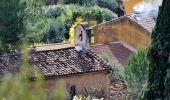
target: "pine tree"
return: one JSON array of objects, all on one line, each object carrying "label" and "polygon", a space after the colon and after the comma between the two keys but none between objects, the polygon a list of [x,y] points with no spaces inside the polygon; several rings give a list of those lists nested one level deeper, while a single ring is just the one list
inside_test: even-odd
[{"label": "pine tree", "polygon": [[142,98],[144,99],[142,100],[160,100],[165,99],[165,80],[167,73],[168,67],[169,69],[168,62],[170,50],[170,12],[170,0],[163,0],[162,6],[160,6],[157,21],[155,28],[152,33],[151,40],[151,44],[149,48],[148,54],[149,62],[150,60],[149,69],[149,76],[147,89],[144,93]]}]

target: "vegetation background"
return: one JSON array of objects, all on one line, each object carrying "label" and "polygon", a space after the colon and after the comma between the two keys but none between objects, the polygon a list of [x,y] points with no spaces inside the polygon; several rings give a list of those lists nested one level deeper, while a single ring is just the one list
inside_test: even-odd
[{"label": "vegetation background", "polygon": [[[26,51],[25,47],[22,49],[23,40],[27,42],[32,45],[38,44],[55,43],[66,41],[69,39],[72,41],[74,40],[73,31],[73,27],[77,24],[83,21],[88,21],[92,25],[98,24],[104,22],[117,18],[117,9],[121,7],[115,0],[60,0],[58,5],[46,6],[44,0],[11,0],[7,2],[6,0],[0,0],[0,54],[15,52]],[[146,91],[141,94],[142,98],[150,100],[159,98],[160,99],[164,98],[168,100],[170,97],[169,81],[170,77],[169,60],[169,16],[167,16],[169,9],[170,1],[166,0],[163,0],[164,2],[160,9],[159,16],[157,20],[157,24],[152,34],[152,41],[150,46],[148,50],[144,49],[139,50],[138,52],[130,57],[128,65],[125,69],[120,65],[116,64],[109,60],[109,58],[105,56],[102,56],[105,60],[113,66],[112,73],[110,78],[112,82],[118,82],[121,80],[126,80],[129,90],[138,94],[142,90]],[[50,99],[54,100],[58,99],[61,100],[65,98],[61,88],[61,92],[54,91],[49,95],[45,93],[44,87],[43,76],[36,72],[32,72],[37,75],[36,80],[35,88],[30,88],[28,76],[29,66],[27,58],[27,52],[26,55],[23,55],[23,65],[24,71],[15,75],[11,74],[8,74],[2,77],[0,83],[0,99],[15,100],[28,100],[41,100]],[[159,6],[161,1],[157,2],[157,0],[142,0]],[[159,55],[155,56],[155,51]],[[145,89],[145,84],[147,86]]]}]

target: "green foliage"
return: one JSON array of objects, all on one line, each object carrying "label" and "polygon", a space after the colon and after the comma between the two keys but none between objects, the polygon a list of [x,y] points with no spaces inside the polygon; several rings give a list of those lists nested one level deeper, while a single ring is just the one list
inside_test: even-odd
[{"label": "green foliage", "polygon": [[[145,100],[155,100],[159,99],[161,100],[165,99],[166,95],[167,97],[169,92],[169,88],[165,88],[169,85],[168,81],[164,81],[167,80],[169,77],[169,63],[170,45],[170,24],[170,19],[169,14],[170,10],[169,5],[170,7],[170,1],[168,0],[163,0],[162,6],[160,6],[157,21],[155,28],[152,33],[151,40],[151,44],[148,51],[149,65],[149,75],[147,88],[143,95],[142,99]],[[168,71],[168,75],[167,73]]]},{"label": "green foliage", "polygon": [[[44,4],[44,0],[12,0],[9,2],[4,1],[6,0],[1,0],[0,3],[0,34],[0,52],[2,51],[4,52],[19,51],[20,47],[21,40],[25,40],[33,44],[42,43],[46,43],[61,42],[66,39],[69,39],[69,30],[70,28],[73,24],[76,19],[76,18],[81,16],[86,21],[87,19],[92,21],[96,20],[97,23],[105,22],[117,17],[117,15],[108,9],[102,8],[98,6],[94,6],[94,7],[90,6],[70,5],[56,5],[45,7]],[[89,5],[86,3],[88,3],[97,2],[94,0],[90,1],[88,0],[83,0],[83,5]],[[75,1],[76,2],[82,2],[80,1]],[[69,2],[73,2],[73,1],[69,1]]]},{"label": "green foliage", "polygon": [[18,47],[20,37],[20,33],[21,35],[23,31],[23,25],[21,16],[19,16],[19,12],[20,14],[23,10],[23,6],[20,6],[20,1],[18,0],[11,0],[8,2],[5,0],[0,0],[0,40],[1,44],[4,44],[0,46],[0,51],[3,51],[10,52],[10,50],[13,50],[14,52],[15,48],[13,47]]},{"label": "green foliage", "polygon": [[98,6],[109,9],[110,11],[111,9],[111,11],[116,13],[116,8],[119,8],[119,6],[117,2],[115,1],[117,0],[98,0]]},{"label": "green foliage", "polygon": [[110,81],[113,83],[119,84],[121,81],[121,83],[124,82],[125,78],[123,77],[125,77],[124,72],[125,69],[124,69],[123,65],[119,64],[119,63],[112,60],[111,59],[107,54],[104,53],[99,56],[106,61],[106,62],[110,64],[108,65],[111,65],[112,69],[111,73],[109,77]]},{"label": "green foliage", "polygon": [[60,0],[58,1],[62,4],[75,4],[83,6],[92,6],[97,5],[97,0]]},{"label": "green foliage", "polygon": [[66,25],[64,23],[61,19],[62,18],[58,18],[56,19],[49,19],[49,28],[45,34],[44,34],[42,39],[40,40],[44,43],[50,43],[50,42],[54,43],[58,43],[63,41],[65,32],[66,32],[66,28],[65,30]]},{"label": "green foliage", "polygon": [[117,17],[117,15],[111,11],[107,9],[101,8],[97,6],[91,7],[87,7],[75,5],[52,5],[54,6],[50,6],[46,7],[45,14],[45,15],[48,19],[49,23],[48,21],[49,26],[48,24],[49,27],[47,31],[44,35],[41,41],[45,43],[48,42],[60,42],[64,40],[69,38],[69,30],[70,28],[76,20],[76,18],[80,17],[80,16],[84,19],[92,20],[96,20],[98,24],[99,23],[103,22],[108,21]]},{"label": "green foliage", "polygon": [[128,84],[128,88],[130,91],[131,92],[137,94],[144,89],[145,84],[146,85],[148,77],[148,73],[149,63],[147,57],[147,50],[145,49],[139,49],[137,53],[132,55],[129,59],[127,68],[125,68],[125,77],[126,81]]},{"label": "green foliage", "polygon": [[24,20],[23,21],[24,25],[24,29],[25,29],[23,36],[22,34],[22,39],[27,41],[33,44],[35,43],[39,43],[40,42],[42,37],[43,37],[43,32],[44,34],[47,30],[48,26],[48,21],[44,15],[45,11],[44,6],[44,0],[22,0],[21,4],[24,5],[25,5],[24,12],[22,12]]},{"label": "green foliage", "polygon": [[[85,18],[93,18],[99,23],[104,22],[102,21],[107,21],[117,17],[117,15],[111,11],[107,9],[101,8],[97,6],[91,7],[87,7],[75,5],[54,5],[56,6],[52,5],[54,6],[50,6],[46,8],[45,15],[50,18],[56,18],[60,15],[64,15],[64,17],[65,15],[65,19],[69,20],[73,23],[77,17],[81,16]],[[69,18],[66,17],[67,15]]]},{"label": "green foliage", "polygon": [[57,18],[57,17],[61,16],[61,15],[65,10],[63,6],[56,6],[52,5],[54,6],[50,6],[46,8],[45,12],[45,16],[53,18]]},{"label": "green foliage", "polygon": [[104,15],[104,20],[107,21],[109,21],[113,19],[114,17],[115,19],[117,15],[114,13],[112,13],[112,11],[107,9],[103,9],[102,12],[103,17]]},{"label": "green foliage", "polygon": [[[170,68],[167,70],[167,74],[165,80],[165,100],[169,100],[170,98]],[[168,65],[170,66],[170,58],[169,56]]]},{"label": "green foliage", "polygon": [[119,7],[118,2],[117,4],[116,0],[59,0],[59,3],[62,4],[74,4],[82,6],[96,6],[96,5],[103,8],[107,8],[112,11],[115,12],[115,9]]},{"label": "green foliage", "polygon": [[0,40],[3,45],[0,46],[2,46],[0,49],[4,52],[13,52],[18,51],[21,45],[21,40],[26,40],[32,43],[41,41],[40,40],[41,36],[45,29],[44,27],[46,26],[46,21],[44,20],[45,16],[43,16],[44,11],[42,7],[43,7],[43,0],[37,0],[39,1],[33,0],[11,0],[8,2],[4,0],[1,0],[0,3],[0,19],[1,25],[0,23],[1,28],[0,33]]}]

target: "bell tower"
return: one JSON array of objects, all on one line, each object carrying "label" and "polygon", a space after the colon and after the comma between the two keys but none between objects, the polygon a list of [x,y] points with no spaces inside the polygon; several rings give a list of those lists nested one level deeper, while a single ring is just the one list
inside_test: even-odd
[{"label": "bell tower", "polygon": [[75,45],[75,49],[78,51],[88,52],[89,49],[90,51],[91,41],[91,29],[90,25],[86,22],[82,22],[84,23],[78,24],[75,28],[75,33],[74,37],[75,35],[74,39],[75,37],[74,43]]}]

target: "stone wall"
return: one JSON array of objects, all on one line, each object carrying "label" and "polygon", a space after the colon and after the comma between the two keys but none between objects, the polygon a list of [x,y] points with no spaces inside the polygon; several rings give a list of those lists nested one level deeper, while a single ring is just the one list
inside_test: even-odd
[{"label": "stone wall", "polygon": [[107,72],[92,72],[90,73],[86,73],[78,75],[67,76],[53,79],[46,80],[45,83],[45,88],[49,91],[53,90],[56,86],[56,84],[60,81],[64,81],[65,85],[66,83],[67,94],[69,94],[71,86],[75,86],[76,90],[76,94],[79,95],[81,94],[86,95],[92,94],[98,97],[105,97],[105,98],[109,95],[108,90],[109,86],[109,82],[107,74]]},{"label": "stone wall", "polygon": [[118,19],[110,21],[111,22],[104,23],[97,25],[92,28],[92,31],[94,35],[94,40],[95,44],[101,44],[105,43],[105,44],[116,41],[123,41],[132,46],[136,48],[140,48],[145,47],[150,43],[150,33],[143,28],[141,27],[137,24],[128,19],[128,18],[123,17]]}]

